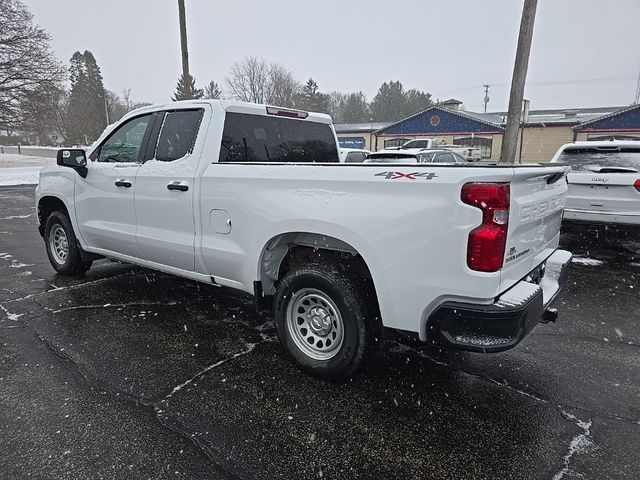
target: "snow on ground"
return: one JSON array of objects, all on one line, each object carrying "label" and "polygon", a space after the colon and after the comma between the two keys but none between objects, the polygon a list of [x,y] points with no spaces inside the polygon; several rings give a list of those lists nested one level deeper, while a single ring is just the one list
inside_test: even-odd
[{"label": "snow on ground", "polygon": [[41,168],[47,165],[55,164],[56,160],[53,158],[49,158],[25,155],[11,154],[0,154],[0,186],[28,184],[38,184],[38,175]]},{"label": "snow on ground", "polygon": [[605,263],[604,262],[604,261],[587,257],[578,256],[574,256],[572,259],[572,263],[583,265],[592,266],[599,266]]}]

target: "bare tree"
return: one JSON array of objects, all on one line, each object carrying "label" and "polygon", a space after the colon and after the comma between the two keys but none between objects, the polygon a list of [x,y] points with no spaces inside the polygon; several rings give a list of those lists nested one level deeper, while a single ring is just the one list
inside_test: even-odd
[{"label": "bare tree", "polygon": [[0,130],[27,129],[29,116],[24,108],[28,103],[29,97],[57,89],[65,71],[51,52],[49,43],[50,37],[44,30],[32,22],[32,16],[20,0],[0,0]]},{"label": "bare tree", "polygon": [[131,93],[131,88],[127,88],[129,89],[123,89],[122,92],[122,98],[127,112],[132,110]]},{"label": "bare tree", "polygon": [[234,63],[229,76],[225,80],[231,95],[239,100],[256,103],[265,103],[269,89],[269,66],[265,60],[249,56],[244,61]]},{"label": "bare tree", "polygon": [[295,106],[295,98],[301,89],[301,85],[295,78],[292,72],[285,67],[279,64],[274,63],[269,66],[268,87],[268,92],[266,102],[272,105],[291,107]]}]

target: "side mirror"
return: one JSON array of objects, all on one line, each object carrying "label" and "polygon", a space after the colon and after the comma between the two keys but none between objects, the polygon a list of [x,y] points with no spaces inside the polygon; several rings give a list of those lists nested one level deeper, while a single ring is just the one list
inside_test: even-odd
[{"label": "side mirror", "polygon": [[87,167],[87,160],[85,151],[81,149],[62,149],[57,151],[57,165],[63,166],[71,168],[77,171],[80,176],[86,178],[88,172]]}]

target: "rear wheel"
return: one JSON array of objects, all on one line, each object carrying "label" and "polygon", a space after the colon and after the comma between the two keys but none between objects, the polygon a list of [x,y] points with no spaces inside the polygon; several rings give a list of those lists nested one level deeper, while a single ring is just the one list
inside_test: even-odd
[{"label": "rear wheel", "polygon": [[368,313],[364,296],[354,282],[337,267],[329,265],[310,264],[297,267],[286,274],[279,284],[276,294],[274,309],[276,326],[280,342],[286,351],[304,371],[320,377],[335,380],[343,380],[355,374],[363,362],[373,342],[372,335],[373,330],[370,325],[373,320]]},{"label": "rear wheel", "polygon": [[68,217],[63,212],[55,211],[48,216],[45,228],[45,241],[46,249],[50,262],[53,267],[59,274],[71,276],[78,276],[84,274],[92,265],[92,261],[83,261],[71,223]]}]

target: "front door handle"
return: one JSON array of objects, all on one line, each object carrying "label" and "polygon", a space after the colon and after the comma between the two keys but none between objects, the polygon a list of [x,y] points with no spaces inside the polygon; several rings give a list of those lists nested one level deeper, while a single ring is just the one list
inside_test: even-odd
[{"label": "front door handle", "polygon": [[189,189],[188,185],[181,183],[174,182],[168,184],[167,187],[168,190],[186,191],[190,190]]},{"label": "front door handle", "polygon": [[132,185],[132,183],[126,180],[122,179],[115,181],[115,186],[119,187],[130,188]]}]

